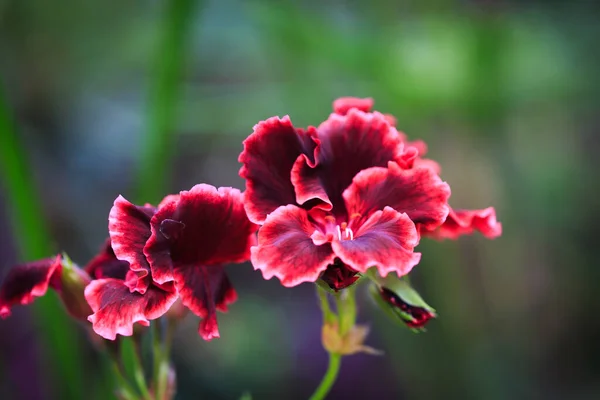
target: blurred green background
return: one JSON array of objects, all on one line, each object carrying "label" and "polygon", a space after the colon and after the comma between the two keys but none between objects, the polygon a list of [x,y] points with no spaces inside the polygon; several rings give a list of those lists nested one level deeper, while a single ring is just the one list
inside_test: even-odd
[{"label": "blurred green background", "polygon": [[[372,325],[368,344],[386,351],[383,357],[360,355],[345,358],[331,399],[600,399],[600,302],[596,296],[600,280],[597,246],[600,230],[599,130],[600,78],[598,71],[599,7],[592,2],[438,1],[429,3],[388,1],[265,1],[239,0],[89,1],[0,0],[0,277],[16,262],[44,257],[63,249],[82,265],[96,252],[107,235],[107,213],[118,193],[133,200],[154,202],[166,193],[186,189],[199,182],[243,188],[237,157],[254,124],[271,116],[289,114],[296,126],[317,125],[329,115],[332,100],[340,96],[374,97],[377,110],[396,115],[399,129],[430,144],[430,157],[442,163],[442,177],[453,186],[452,206],[467,208],[496,207],[505,234],[493,242],[476,235],[453,242],[421,241],[422,262],[413,274],[416,286],[440,314],[425,334],[416,335],[389,322],[361,291],[359,319]],[[178,399],[237,399],[247,390],[256,399],[307,399],[326,368],[326,355],[320,346],[320,314],[311,284],[287,290],[244,264],[228,268],[240,298],[220,320],[222,338],[206,344],[196,334],[197,319],[189,317],[177,332],[174,353],[179,382]],[[66,319],[53,294],[27,308],[17,307],[12,318],[0,322],[0,399],[109,399],[111,382],[86,330]]]}]

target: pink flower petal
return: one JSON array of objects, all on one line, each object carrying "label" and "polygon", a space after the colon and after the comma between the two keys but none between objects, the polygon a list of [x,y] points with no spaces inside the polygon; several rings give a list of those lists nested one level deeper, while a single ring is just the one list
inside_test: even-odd
[{"label": "pink flower petal", "polygon": [[449,214],[445,222],[439,228],[432,230],[428,230],[424,227],[421,231],[422,235],[440,239],[456,239],[460,236],[473,234],[476,231],[481,232],[483,236],[492,239],[499,237],[502,233],[502,224],[497,221],[495,209],[492,206],[485,209],[475,210],[460,210],[452,209]]},{"label": "pink flower petal", "polygon": [[326,208],[333,207],[333,213],[337,216],[345,216],[346,212],[342,194],[345,189],[351,184],[355,175],[365,169],[378,166],[382,167],[387,166],[388,162],[400,158],[402,154],[402,143],[396,130],[388,124],[383,115],[376,113],[365,113],[354,108],[344,116],[333,114],[318,127],[318,138],[320,142],[316,152],[316,163],[314,167],[305,162],[298,161],[294,164],[291,176],[295,188],[298,201],[302,204],[309,201],[315,201],[327,204]]},{"label": "pink flower petal", "polygon": [[107,239],[104,244],[101,250],[84,268],[85,272],[93,279],[114,278],[124,280],[126,275],[129,270],[129,262],[117,259],[111,245],[110,239]]},{"label": "pink flower petal", "polygon": [[421,254],[413,252],[414,247],[418,244],[419,236],[414,224],[406,213],[400,213],[388,206],[383,209],[374,213],[355,231],[353,240],[336,240],[332,242],[333,251],[346,265],[355,270],[364,273],[371,267],[377,267],[379,274],[384,277],[390,272],[395,272],[400,276],[407,274],[420,260]]},{"label": "pink flower petal", "polygon": [[0,318],[8,318],[11,314],[11,307],[17,304],[26,305],[32,303],[36,297],[40,297],[45,295],[49,286],[56,284],[59,285],[60,280],[59,276],[62,269],[61,261],[62,257],[58,254],[57,256],[15,266],[11,269],[0,287]]},{"label": "pink flower petal", "polygon": [[256,243],[255,233],[258,227],[249,221],[244,209],[243,195],[239,190],[231,188],[218,188],[201,183],[188,191],[182,191],[178,201],[163,206],[151,220],[152,234],[145,247],[144,252],[152,270],[152,276],[155,282],[164,283],[173,280],[173,269],[179,266],[209,265],[242,262],[250,259],[250,247]]},{"label": "pink flower petal", "polygon": [[156,319],[162,316],[178,298],[177,292],[172,287],[166,290],[154,285],[149,285],[147,291],[143,294],[130,290],[125,281],[111,278],[92,281],[85,289],[85,297],[94,313],[87,318],[93,325],[94,332],[108,340],[115,340],[117,334],[130,337],[133,333],[133,324],[138,323],[144,326],[148,326],[150,320]]},{"label": "pink flower petal", "polygon": [[333,103],[333,107],[334,113],[341,115],[346,115],[352,108],[357,109],[364,112],[370,112],[374,104],[374,99],[370,98],[342,97],[337,99]]},{"label": "pink flower petal", "polygon": [[423,168],[404,170],[395,163],[390,162],[387,168],[370,168],[361,172],[355,177],[351,186],[345,190],[343,196],[346,202],[349,215],[358,215],[363,220],[376,211],[388,206],[401,213],[406,213],[414,223],[434,228],[442,224],[449,212],[447,201],[450,195],[450,188],[431,169]]},{"label": "pink flower petal", "polygon": [[315,134],[314,128],[309,128],[306,132],[293,126],[288,116],[281,118],[273,117],[261,122],[254,127],[254,131],[244,142],[244,149],[237,160],[243,164],[239,172],[240,176],[246,180],[246,202],[245,206],[250,220],[255,223],[262,224],[268,214],[281,205],[295,204],[295,195],[294,188],[290,180],[290,172],[298,156],[305,155],[308,163],[313,166],[315,162],[315,149],[318,143],[314,138]]},{"label": "pink flower petal", "polygon": [[[129,262],[131,271],[139,272],[138,276],[142,278],[148,275],[150,271],[150,267],[145,257],[143,250],[146,243],[151,235],[150,220],[156,211],[156,209],[146,206],[143,207],[134,205],[121,196],[118,196],[109,214],[109,231],[112,247],[117,258],[121,260]],[[135,289],[143,294],[147,288],[145,279],[139,279],[139,286]]]},{"label": "pink flower petal", "polygon": [[328,265],[332,263],[335,257],[332,251],[330,243],[319,240],[320,245],[316,244],[311,237],[315,231],[315,227],[309,219],[307,211],[293,205],[287,205],[279,208],[268,216],[258,235],[258,245],[252,248],[252,263],[255,269],[261,270],[264,278],[269,280],[275,275],[284,286],[291,287],[304,282],[315,282]]},{"label": "pink flower petal", "polygon": [[220,337],[216,315],[217,310],[227,312],[227,305],[232,303],[237,299],[237,295],[227,276],[223,267],[219,265],[213,265],[211,266],[180,266],[175,268],[173,274],[175,279],[175,283],[180,295],[183,304],[195,314],[202,318],[199,327],[199,334],[205,340],[209,340]]}]

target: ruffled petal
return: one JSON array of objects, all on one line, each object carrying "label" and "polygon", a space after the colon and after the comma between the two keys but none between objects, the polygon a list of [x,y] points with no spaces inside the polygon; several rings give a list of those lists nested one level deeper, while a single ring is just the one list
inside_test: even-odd
[{"label": "ruffled petal", "polygon": [[60,272],[62,269],[61,261],[63,257],[58,256],[19,265],[14,267],[10,270],[0,288],[0,318],[8,318],[11,314],[11,307],[17,304],[26,305],[32,303],[35,297],[42,297],[47,291],[49,286],[54,285],[54,281],[60,286]]},{"label": "ruffled petal", "polygon": [[104,244],[101,250],[84,268],[84,269],[92,279],[112,278],[124,280],[129,268],[129,262],[117,259],[111,245],[110,239],[107,239]]},{"label": "ruffled petal", "polygon": [[226,312],[228,304],[235,302],[237,295],[227,276],[223,267],[219,265],[205,266],[180,266],[175,268],[173,274],[175,278],[175,283],[183,304],[202,319],[199,325],[199,334],[205,340],[209,340],[220,337],[216,315],[216,311]]},{"label": "ruffled petal", "polygon": [[292,168],[291,173],[291,181],[295,189],[296,199],[293,204],[301,204],[303,208],[307,209],[316,208],[328,211],[332,210],[332,202],[330,199],[319,175],[315,173],[314,169],[308,165],[305,158],[301,155],[297,159]]},{"label": "ruffled petal", "polygon": [[374,104],[374,99],[370,98],[342,97],[337,99],[333,103],[333,107],[334,113],[341,115],[346,115],[350,110],[354,108],[364,112],[370,112]]},{"label": "ruffled petal", "polygon": [[85,297],[94,313],[87,318],[93,325],[94,332],[108,340],[115,340],[117,334],[130,337],[133,333],[133,324],[138,323],[147,327],[150,320],[156,319],[162,316],[178,298],[177,292],[172,286],[167,290],[151,284],[145,293],[132,292],[123,280],[109,278],[92,281],[85,289]]},{"label": "ruffled petal", "polygon": [[209,265],[242,262],[250,259],[250,247],[256,243],[255,233],[258,227],[249,220],[244,209],[244,196],[239,190],[231,188],[216,188],[210,185],[200,184],[187,191],[182,191],[178,201],[169,203],[161,208],[151,220],[152,234],[144,249],[146,257],[151,266],[153,280],[158,283],[164,283],[173,280],[173,269],[179,266]]},{"label": "ruffled petal", "polygon": [[398,132],[401,139],[405,144],[405,147],[414,147],[418,152],[418,156],[422,157],[427,153],[428,149],[428,147],[426,143],[422,140],[409,141],[407,135],[403,132]]},{"label": "ruffled petal", "polygon": [[294,164],[291,176],[296,191],[297,199],[303,204],[310,200],[323,202],[333,209],[333,213],[337,216],[345,216],[345,205],[342,198],[342,193],[352,182],[353,177],[362,170],[372,167],[385,167],[389,161],[397,160],[402,154],[402,143],[396,130],[388,124],[383,115],[376,113],[365,113],[352,107],[346,116],[331,114],[329,118],[318,127],[318,138],[320,142],[316,152],[317,164],[313,167],[306,162],[298,162]]},{"label": "ruffled petal", "polygon": [[254,268],[262,271],[264,279],[270,279],[275,275],[284,286],[291,287],[304,282],[315,282],[326,269],[329,264],[333,263],[335,256],[332,251],[330,243],[325,240],[314,241],[311,237],[315,231],[315,227],[309,219],[307,211],[293,205],[288,205],[277,209],[268,216],[258,235],[258,245],[252,248],[252,254],[251,258]]},{"label": "ruffled petal", "polygon": [[[109,232],[113,250],[118,259],[129,262],[131,270],[137,272],[139,277],[142,278],[150,273],[150,267],[144,255],[143,249],[147,241],[151,235],[150,220],[156,211],[153,207],[145,206],[137,206],[131,203],[121,196],[118,196],[109,214]],[[143,294],[147,288],[144,284],[148,280],[140,279],[140,286],[135,289]]]},{"label": "ruffled petal", "polygon": [[295,204],[295,195],[294,188],[290,180],[290,172],[298,156],[304,155],[308,164],[314,165],[317,142],[314,138],[315,134],[314,128],[309,128],[306,132],[293,126],[289,118],[286,116],[282,118],[273,117],[261,122],[254,127],[254,131],[244,142],[244,150],[240,155],[238,161],[243,164],[239,173],[242,178],[246,179],[246,202],[245,206],[250,220],[255,223],[260,224],[264,222],[267,215],[281,205]]},{"label": "ruffled petal", "polygon": [[389,207],[385,208],[372,214],[358,229],[354,234],[353,240],[336,240],[332,242],[333,251],[344,263],[354,270],[364,273],[371,267],[377,267],[380,275],[385,276],[390,272],[395,272],[400,276],[407,274],[420,260],[421,254],[413,252],[414,247],[418,244],[419,236],[415,225],[406,213],[400,213]]},{"label": "ruffled petal", "polygon": [[179,194],[170,194],[166,196],[165,196],[161,202],[159,204],[157,208],[159,209],[165,205],[170,203],[177,202],[179,199]]},{"label": "ruffled petal", "polygon": [[343,193],[348,209],[349,215],[357,215],[363,220],[368,217],[371,213],[388,206],[401,213],[407,213],[413,222],[432,229],[442,224],[448,215],[449,209],[447,202],[450,195],[450,189],[447,183],[443,182],[431,169],[423,168],[404,170],[395,163],[390,162],[387,168],[370,168],[359,173],[354,179],[352,185]]},{"label": "ruffled petal", "polygon": [[492,239],[499,237],[502,233],[502,224],[497,221],[495,209],[492,206],[485,209],[475,210],[460,210],[452,209],[444,223],[438,228],[433,230],[421,229],[422,235],[432,237],[438,239],[456,239],[462,235],[469,235],[477,231],[481,232],[483,236]]},{"label": "ruffled petal", "polygon": [[401,157],[397,161],[398,165],[403,169],[422,168],[427,168],[432,170],[436,174],[440,174],[441,168],[437,162],[430,159],[422,158],[422,155],[426,153],[427,148],[425,143],[421,141],[416,141],[414,142],[405,143],[404,151]]}]

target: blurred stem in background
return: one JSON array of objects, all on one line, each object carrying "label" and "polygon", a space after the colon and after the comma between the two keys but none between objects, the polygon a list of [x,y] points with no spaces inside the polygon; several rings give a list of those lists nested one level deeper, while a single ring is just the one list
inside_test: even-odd
[{"label": "blurred stem in background", "polygon": [[174,138],[172,134],[175,126],[176,112],[182,69],[185,57],[186,47],[194,18],[194,10],[197,0],[168,0],[164,15],[163,25],[159,31],[159,41],[149,84],[146,127],[146,134],[141,145],[141,156],[136,177],[138,202],[157,202],[167,193],[167,182],[170,172]]},{"label": "blurred stem in background", "polygon": [[[0,88],[0,175],[10,211],[12,226],[19,250],[20,260],[31,260],[50,256],[53,251],[49,234],[47,230],[40,203],[41,196],[37,193],[31,171],[28,165],[28,158],[15,129],[8,106],[3,96],[2,88]],[[40,336],[44,342],[46,365],[52,365],[55,374],[53,381],[54,389],[61,394],[60,399],[80,399],[85,398],[83,385],[84,385],[79,346],[73,327],[67,316],[54,295],[48,295],[36,300],[34,307],[36,315],[37,326],[41,328],[38,332],[43,332]]]}]

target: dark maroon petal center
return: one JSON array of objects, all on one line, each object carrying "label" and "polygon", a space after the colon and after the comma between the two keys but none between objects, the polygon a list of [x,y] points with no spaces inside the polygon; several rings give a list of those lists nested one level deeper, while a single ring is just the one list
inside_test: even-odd
[{"label": "dark maroon petal center", "polygon": [[351,285],[359,279],[358,272],[352,269],[342,262],[339,258],[335,258],[334,262],[327,267],[321,278],[332,290],[338,291]]}]

